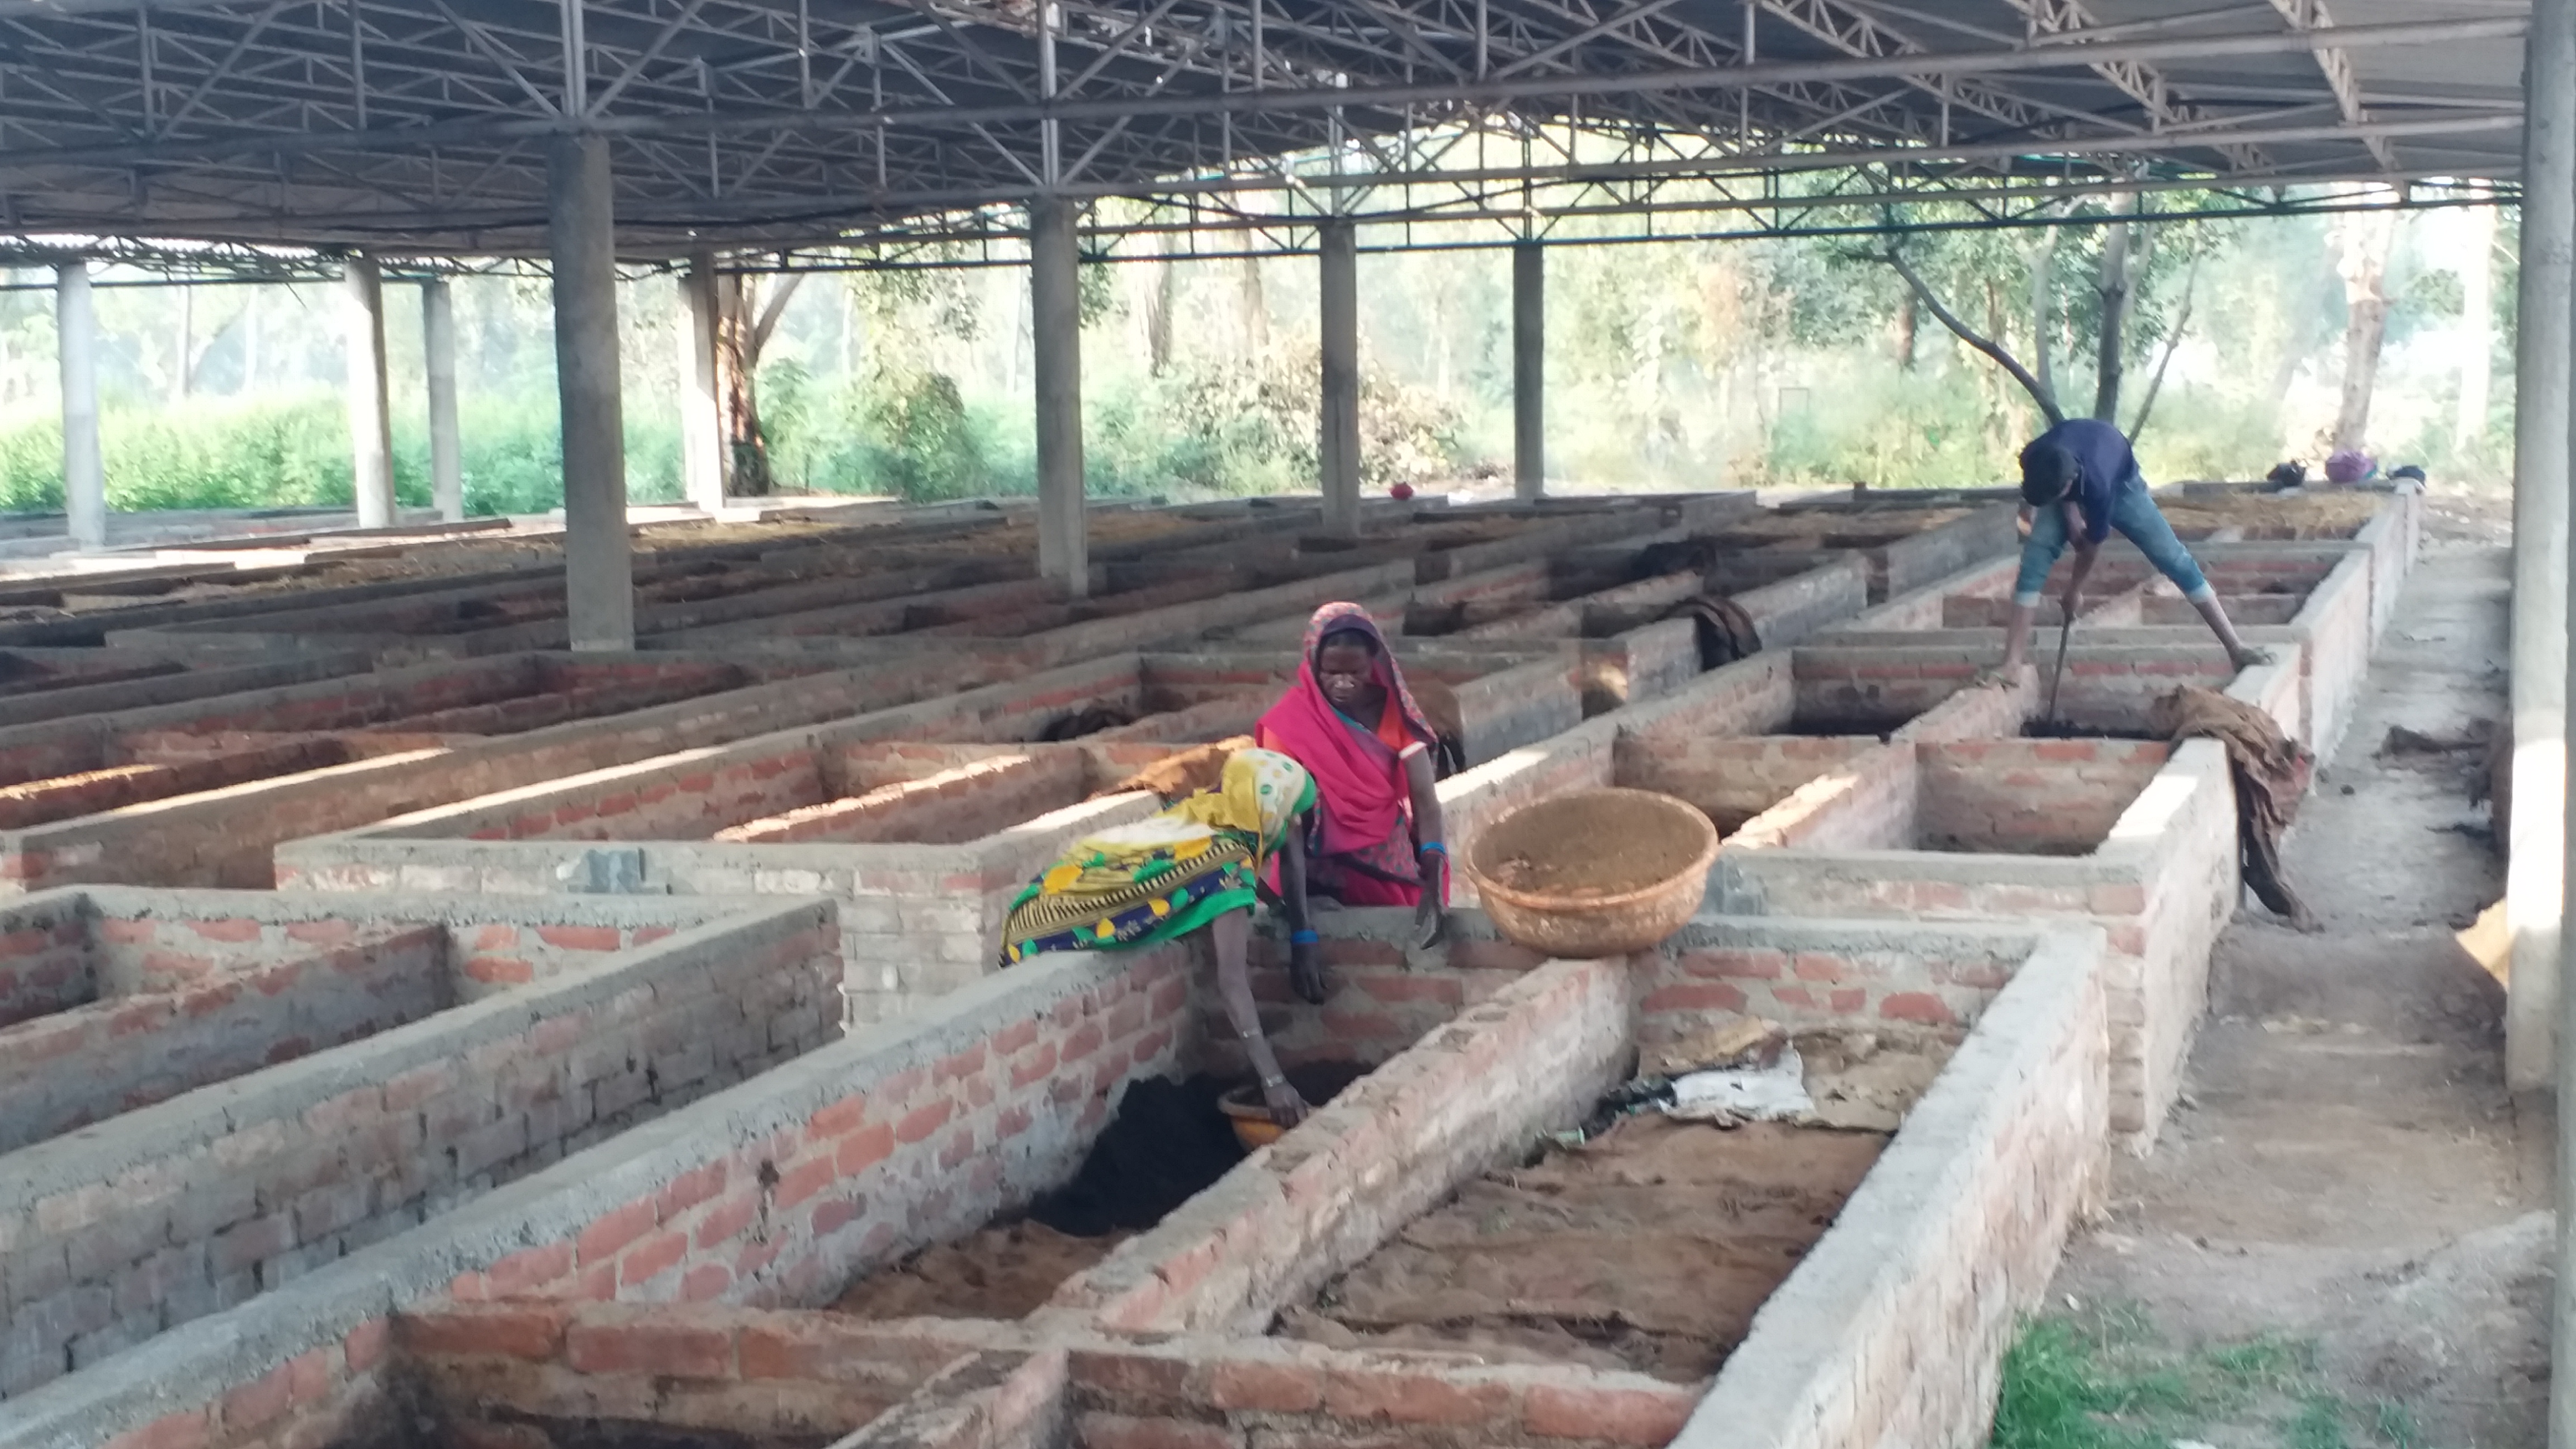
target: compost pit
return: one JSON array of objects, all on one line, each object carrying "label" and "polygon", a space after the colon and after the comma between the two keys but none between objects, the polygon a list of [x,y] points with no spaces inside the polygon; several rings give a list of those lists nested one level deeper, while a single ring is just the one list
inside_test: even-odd
[{"label": "compost pit", "polygon": [[[1039,1199],[1022,1219],[992,1224],[963,1238],[923,1250],[856,1283],[831,1305],[833,1311],[871,1319],[934,1317],[1017,1320],[1043,1306],[1065,1281],[1097,1264],[1127,1238],[1152,1227],[1193,1195],[1212,1185],[1246,1155],[1216,1102],[1244,1079],[1201,1073],[1181,1081],[1150,1077],[1132,1084],[1070,1183]],[[1367,1071],[1352,1063],[1320,1062],[1287,1068],[1286,1075],[1311,1106],[1321,1106]]]},{"label": "compost pit", "polygon": [[1280,1333],[1328,1345],[1442,1351],[1488,1362],[1572,1363],[1693,1383],[1713,1375],[1749,1331],[1754,1314],[1825,1232],[1887,1144],[1889,1133],[1761,1123],[1725,1128],[1648,1114],[1624,1118],[1580,1147],[1549,1152],[1535,1163],[1473,1179],[1445,1204],[1416,1219],[1306,1307],[1282,1315]]},{"label": "compost pit", "polygon": [[[1814,1109],[1796,1120],[1726,1127],[1647,1114],[1617,1117],[1610,1106],[1582,1146],[1551,1149],[1533,1164],[1488,1173],[1409,1225],[1307,1305],[1283,1313],[1277,1331],[1286,1336],[1343,1347],[1391,1347],[1490,1362],[1571,1363],[1692,1383],[1714,1374],[1747,1333],[1754,1313],[1813,1247],[1957,1048],[1956,1030],[1892,1024],[1872,1027],[1816,1026],[1790,1032]],[[1666,1050],[1646,1053],[1648,1071],[1676,1069]]]}]

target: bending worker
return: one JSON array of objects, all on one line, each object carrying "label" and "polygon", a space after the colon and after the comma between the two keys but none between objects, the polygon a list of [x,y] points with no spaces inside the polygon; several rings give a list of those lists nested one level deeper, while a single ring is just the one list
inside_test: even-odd
[{"label": "bending worker", "polygon": [[2083,587],[2097,559],[2100,544],[2116,529],[2182,592],[2240,668],[2272,662],[2269,653],[2245,643],[2231,624],[2215,591],[2158,508],[2145,483],[2128,440],[2112,424],[2090,419],[2068,419],[2050,428],[2022,450],[2021,519],[2026,530],[2000,674],[2007,680],[2018,677],[2049,573],[2069,542],[2077,555],[2061,601],[2067,620],[2079,613]]}]

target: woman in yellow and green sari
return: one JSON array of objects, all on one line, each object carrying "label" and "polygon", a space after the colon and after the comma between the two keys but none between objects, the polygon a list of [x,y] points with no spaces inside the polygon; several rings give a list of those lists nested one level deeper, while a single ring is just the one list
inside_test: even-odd
[{"label": "woman in yellow and green sari", "polygon": [[1003,961],[1006,966],[1044,952],[1138,948],[1169,942],[1205,926],[1216,949],[1220,992],[1233,1026],[1247,1047],[1272,1119],[1287,1127],[1304,1118],[1309,1108],[1287,1082],[1260,1026],[1248,973],[1250,922],[1265,871],[1276,861],[1280,896],[1291,926],[1291,980],[1300,995],[1316,1003],[1323,997],[1316,937],[1307,920],[1301,820],[1315,805],[1314,780],[1299,763],[1275,751],[1248,748],[1227,759],[1218,791],[1194,795],[1145,820],[1087,836],[1022,890],[1005,920]]}]

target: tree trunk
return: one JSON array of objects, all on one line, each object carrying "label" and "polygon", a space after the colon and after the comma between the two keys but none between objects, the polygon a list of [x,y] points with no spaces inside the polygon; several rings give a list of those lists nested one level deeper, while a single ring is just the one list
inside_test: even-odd
[{"label": "tree trunk", "polygon": [[1269,339],[1266,305],[1258,259],[1247,257],[1241,261],[1239,297],[1240,317],[1247,355],[1257,357],[1267,351]]},{"label": "tree trunk", "polygon": [[1894,339],[1896,358],[1901,371],[1911,372],[1915,369],[1919,321],[1917,300],[1910,290],[1901,302],[1894,323]]},{"label": "tree trunk", "polygon": [[2385,332],[2388,304],[2383,289],[2385,269],[2394,236],[2396,211],[2383,207],[2351,216],[2341,270],[2347,309],[2342,395],[2331,443],[2336,450],[2361,449],[2366,441],[2371,400]]},{"label": "tree trunk", "polygon": [[2053,310],[2054,263],[2059,243],[2059,232],[2054,226],[2044,229],[2041,241],[2033,252],[2030,265],[2030,291],[2028,308],[2031,316],[2033,363],[2038,387],[2035,396],[2048,400],[2052,412],[2055,393],[2053,367],[2054,336],[2056,325]]},{"label": "tree trunk", "polygon": [[179,289],[179,314],[171,392],[174,401],[186,399],[192,393],[195,355],[194,320],[194,287],[182,285]]},{"label": "tree trunk", "polygon": [[2196,249],[2191,258],[2174,323],[2169,331],[2136,416],[2129,427],[2128,434],[2133,444],[2145,430],[2163,386],[2171,362],[2187,331],[2191,319],[2197,275],[2203,253]]},{"label": "tree trunk", "polygon": [[1151,375],[1159,377],[1169,370],[1173,362],[1174,324],[1177,296],[1177,267],[1169,257],[1170,241],[1167,234],[1161,244],[1165,257],[1153,264],[1152,287],[1145,301],[1145,327]]},{"label": "tree trunk", "polygon": [[[2116,424],[2124,375],[2126,318],[2132,290],[2130,271],[2131,224],[2123,221],[2111,224],[2106,233],[2097,286],[2100,298],[2100,329],[2098,341],[2096,395],[2092,417]],[[2120,216],[2135,215],[2138,203],[2134,191],[2114,200],[2113,213]]]},{"label": "tree trunk", "polygon": [[2461,375],[2453,431],[2455,448],[2473,452],[2480,448],[2487,433],[2494,338],[2493,299],[2493,265],[2498,214],[2494,206],[2471,207],[2466,218],[2469,232],[2460,266],[2463,314]]},{"label": "tree trunk", "polygon": [[2052,425],[2064,418],[2052,391],[2001,344],[1972,330],[1934,294],[1919,273],[1892,246],[1878,257],[1903,278],[1914,296],[1946,328],[1972,348],[1986,355],[2015,379],[2032,396]]}]

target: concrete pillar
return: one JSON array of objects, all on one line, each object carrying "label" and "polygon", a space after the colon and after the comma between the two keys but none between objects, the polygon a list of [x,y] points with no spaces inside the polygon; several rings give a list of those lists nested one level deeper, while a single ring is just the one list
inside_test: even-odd
[{"label": "concrete pillar", "polygon": [[1535,502],[1543,495],[1545,418],[1544,397],[1544,245],[1534,240],[1523,240],[1513,247],[1512,293],[1515,471],[1515,496],[1521,502]]},{"label": "concrete pillar", "polygon": [[383,528],[395,521],[381,273],[374,259],[360,254],[344,265],[342,306],[347,377],[347,411],[350,430],[358,527]]},{"label": "concrete pillar", "polygon": [[1319,227],[1321,393],[1319,466],[1325,532],[1350,536],[1360,531],[1360,478],[1359,389],[1355,227],[1346,219],[1329,219]]},{"label": "concrete pillar", "polygon": [[433,500],[441,519],[460,522],[465,517],[455,358],[455,332],[450,285],[443,279],[432,278],[421,283],[426,384],[429,418],[429,445]]},{"label": "concrete pillar", "polygon": [[2514,584],[2511,622],[2512,814],[2507,881],[2507,920],[2513,944],[2507,1015],[2507,1078],[2513,1091],[2546,1090],[2554,1079],[2564,848],[2567,563],[2571,357],[2570,284],[2576,249],[2576,90],[2563,70],[2548,84],[2551,66],[2567,63],[2576,39],[2567,29],[2570,0],[2541,0],[2527,44],[2525,161],[2518,305]]},{"label": "concrete pillar", "polygon": [[85,261],[61,264],[57,272],[58,361],[60,370],[65,492],[69,535],[75,548],[91,552],[105,547],[106,515],[96,379],[96,328],[88,266]]},{"label": "concrete pillar", "polygon": [[676,329],[685,498],[711,514],[723,506],[725,495],[717,352],[718,306],[714,257],[709,253],[694,254],[686,271],[678,278],[681,306]]},{"label": "concrete pillar", "polygon": [[565,501],[568,622],[572,649],[623,650],[634,646],[633,603],[622,436],[619,335],[612,190],[607,142],[601,137],[569,135],[552,140],[549,158],[549,218]]},{"label": "concrete pillar", "polygon": [[1046,198],[1031,204],[1031,287],[1037,471],[1040,506],[1039,564],[1042,577],[1061,581],[1074,598],[1087,594],[1088,572],[1080,377],[1079,263],[1074,207],[1061,199]]}]

